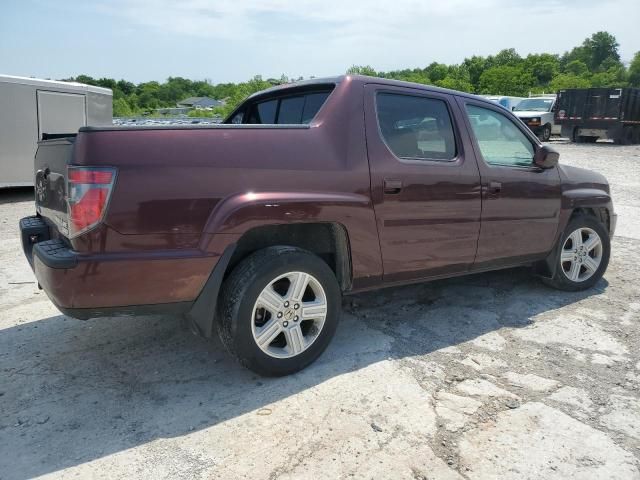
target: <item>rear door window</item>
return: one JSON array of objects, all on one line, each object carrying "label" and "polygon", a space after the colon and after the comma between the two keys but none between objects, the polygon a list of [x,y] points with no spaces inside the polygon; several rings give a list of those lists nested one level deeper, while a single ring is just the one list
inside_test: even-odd
[{"label": "rear door window", "polygon": [[378,93],[376,100],[377,112],[381,135],[388,147],[397,157],[405,159],[432,160],[453,160],[457,155],[456,144],[452,122],[447,105],[443,100],[405,94],[387,93]]}]

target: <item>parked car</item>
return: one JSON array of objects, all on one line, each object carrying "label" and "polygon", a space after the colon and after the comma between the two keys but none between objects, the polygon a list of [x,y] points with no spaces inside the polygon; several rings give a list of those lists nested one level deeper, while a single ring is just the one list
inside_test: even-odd
[{"label": "parked car", "polygon": [[336,330],[343,294],[509,267],[527,265],[553,287],[574,291],[593,287],[607,267],[616,219],[607,181],[598,173],[558,164],[558,153],[541,143],[509,110],[474,95],[410,83],[359,76],[342,76],[271,88],[250,97],[221,126],[83,127],[76,136],[40,141],[34,167],[45,180],[55,173],[66,176],[65,204],[36,199],[36,215],[20,220],[24,250],[41,286],[61,312],[80,319],[136,313],[186,313],[200,334],[209,337],[217,330],[223,342],[248,368],[265,375],[286,375],[305,367],[322,353]]},{"label": "parked car", "polygon": [[560,125],[554,121],[554,115],[556,100],[556,95],[544,94],[546,95],[536,95],[521,101],[514,109],[514,114],[519,118],[543,141],[549,141],[552,135],[560,135]]},{"label": "parked car", "polygon": [[591,88],[589,89],[571,89],[561,90],[558,94],[558,104],[555,118],[557,123],[561,126],[562,136],[570,138],[575,143],[593,143],[600,139],[608,139],[623,145],[640,143],[640,88]]},{"label": "parked car", "polygon": [[51,136],[77,130],[80,126],[91,125],[112,125],[112,90],[73,82],[55,81],[4,75],[0,75],[0,187],[34,186],[33,161],[38,141]]},{"label": "parked car", "polygon": [[512,112],[518,104],[525,98],[523,97],[506,96],[494,95],[486,95],[483,97],[501,105],[506,109]]}]

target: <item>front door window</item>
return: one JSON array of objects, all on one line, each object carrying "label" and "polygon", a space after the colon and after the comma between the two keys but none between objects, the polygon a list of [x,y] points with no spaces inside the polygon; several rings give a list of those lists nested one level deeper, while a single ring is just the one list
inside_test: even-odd
[{"label": "front door window", "polygon": [[467,113],[483,159],[488,165],[522,167],[532,167],[534,153],[534,146],[524,133],[506,116],[493,110],[473,105],[467,105]]}]

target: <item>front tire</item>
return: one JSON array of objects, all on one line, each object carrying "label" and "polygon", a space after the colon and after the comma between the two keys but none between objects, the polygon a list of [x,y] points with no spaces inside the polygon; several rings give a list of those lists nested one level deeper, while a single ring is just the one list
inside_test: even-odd
[{"label": "front tire", "polygon": [[578,215],[570,221],[562,235],[556,248],[557,263],[554,275],[551,279],[544,279],[545,283],[557,289],[568,291],[582,291],[590,288],[600,280],[605,272],[609,262],[610,254],[610,242],[607,230],[601,222],[592,216],[584,215]]},{"label": "front tire", "polygon": [[328,345],[335,332],[339,318],[341,303],[341,292],[334,273],[324,261],[310,252],[297,248],[285,246],[276,246],[263,249],[249,256],[236,267],[223,285],[217,318],[218,332],[223,344],[244,366],[261,375],[270,376],[287,375],[301,370],[318,358]]}]

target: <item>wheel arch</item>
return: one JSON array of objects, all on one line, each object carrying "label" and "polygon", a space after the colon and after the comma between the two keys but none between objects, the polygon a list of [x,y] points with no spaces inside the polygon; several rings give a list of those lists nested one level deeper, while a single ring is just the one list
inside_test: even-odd
[{"label": "wheel arch", "polygon": [[557,267],[557,262],[559,251],[558,244],[568,224],[575,218],[581,215],[590,216],[601,222],[609,233],[611,230],[611,220],[612,210],[611,203],[603,205],[598,204],[589,206],[585,205],[575,206],[563,212],[552,251],[548,255],[545,259],[538,262],[533,265],[534,272],[538,275],[547,278],[552,278],[555,274]]},{"label": "wheel arch", "polygon": [[298,223],[265,225],[253,228],[244,233],[237,242],[235,250],[229,261],[225,276],[239,263],[245,258],[256,251],[272,246],[291,246],[306,250],[319,256],[332,269],[343,292],[350,290],[352,281],[351,252],[349,239],[346,227],[339,222],[304,222]]},{"label": "wheel arch", "polygon": [[211,337],[214,331],[215,314],[223,282],[241,261],[256,251],[273,246],[290,246],[303,249],[315,254],[325,262],[333,271],[343,292],[351,290],[353,275],[352,271],[351,248],[347,228],[339,222],[304,222],[298,223],[261,225],[247,230],[237,241],[226,248],[200,294],[187,315],[195,332],[205,337]]},{"label": "wheel arch", "polygon": [[574,219],[577,216],[582,215],[591,216],[595,218],[601,222],[609,233],[611,226],[611,212],[607,206],[586,206],[584,207],[577,207],[572,210],[571,214],[567,223]]}]

